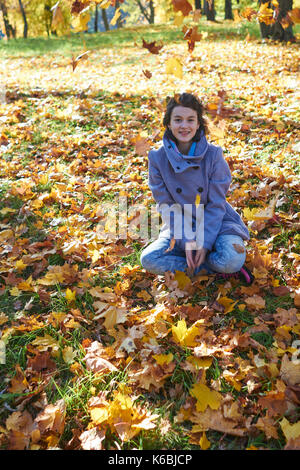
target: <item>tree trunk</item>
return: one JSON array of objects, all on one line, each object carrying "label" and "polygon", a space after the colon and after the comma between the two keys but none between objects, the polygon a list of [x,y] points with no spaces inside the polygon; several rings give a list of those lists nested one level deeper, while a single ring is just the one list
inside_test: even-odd
[{"label": "tree trunk", "polygon": [[150,14],[150,24],[154,24],[155,16],[155,11],[154,4],[153,0],[152,0],[149,2]]},{"label": "tree trunk", "polygon": [[49,5],[45,5],[44,7],[45,13],[45,23],[47,34],[48,38],[50,34],[51,24],[52,15],[51,12],[50,7]]},{"label": "tree trunk", "polygon": [[98,5],[96,2],[95,12],[94,27],[94,32],[98,32]]},{"label": "tree trunk", "polygon": [[106,9],[101,9],[102,17],[104,25],[106,31],[109,31],[110,30],[109,26],[109,22],[108,21]]},{"label": "tree trunk", "polygon": [[23,5],[22,0],[18,0],[21,12],[23,19],[24,24],[23,37],[26,38],[27,38],[28,32],[28,25],[25,10]]},{"label": "tree trunk", "polygon": [[225,0],[225,14],[224,19],[227,19],[231,20],[233,19],[232,6],[232,0]]},{"label": "tree trunk", "polygon": [[[279,12],[275,23],[271,25],[267,25],[264,23],[260,22],[260,29],[262,38],[271,38],[275,40],[286,41],[296,41],[293,32],[292,25],[288,26],[287,28],[283,28],[280,22],[287,14],[287,12],[293,8],[293,0],[278,0],[279,6],[278,8]],[[269,1],[263,1],[259,0],[259,6],[263,3],[269,3]],[[270,3],[269,8],[272,8],[272,5]]]},{"label": "tree trunk", "polygon": [[207,20],[214,21],[215,21],[215,14],[216,14],[214,6],[214,0],[204,0],[204,14],[206,15],[207,19]]},{"label": "tree trunk", "polygon": [[140,0],[136,0],[136,2],[138,5],[143,15],[148,22],[150,24],[154,24],[155,15],[155,11],[154,4],[153,0],[150,0],[149,3],[149,8],[150,12],[145,6],[144,7]]},{"label": "tree trunk", "polygon": [[5,1],[6,0],[0,0],[0,9],[2,12],[5,30],[7,38],[8,39],[12,38],[11,37],[15,38],[16,36],[16,29],[12,27],[12,26],[9,21],[8,16],[7,7]]},{"label": "tree trunk", "polygon": [[195,0],[195,9],[201,10],[201,0]]}]

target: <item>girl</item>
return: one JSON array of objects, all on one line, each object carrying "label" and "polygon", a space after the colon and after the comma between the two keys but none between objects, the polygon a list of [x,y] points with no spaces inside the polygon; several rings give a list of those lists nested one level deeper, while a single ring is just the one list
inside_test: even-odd
[{"label": "girl", "polygon": [[169,100],[163,121],[166,130],[163,137],[163,145],[157,150],[149,151],[149,185],[164,223],[158,239],[143,250],[140,258],[142,266],[148,271],[155,274],[163,274],[167,272],[186,271],[196,274],[203,269],[210,273],[218,273],[222,277],[239,277],[250,284],[253,280],[253,276],[245,266],[246,251],[243,240],[249,240],[249,232],[239,215],[226,200],[226,194],[231,182],[231,175],[229,167],[223,156],[221,147],[209,144],[205,138],[206,126],[203,117],[203,106],[195,95],[184,93],[177,97]]}]

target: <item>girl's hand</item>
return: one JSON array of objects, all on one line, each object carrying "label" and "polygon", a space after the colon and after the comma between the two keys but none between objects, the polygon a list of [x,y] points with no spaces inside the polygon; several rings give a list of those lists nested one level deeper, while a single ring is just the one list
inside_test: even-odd
[{"label": "girl's hand", "polygon": [[203,248],[199,250],[196,250],[196,252],[194,260],[195,269],[201,265],[205,260],[205,258],[207,253],[207,249]]},{"label": "girl's hand", "polygon": [[204,262],[207,253],[207,249],[201,248],[202,249],[197,249],[195,243],[196,242],[187,242],[185,246],[186,258],[188,266],[188,267],[192,272],[199,266]]}]

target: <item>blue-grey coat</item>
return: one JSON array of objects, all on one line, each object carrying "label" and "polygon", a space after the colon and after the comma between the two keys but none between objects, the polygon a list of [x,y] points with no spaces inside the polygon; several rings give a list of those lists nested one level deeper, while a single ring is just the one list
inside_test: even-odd
[{"label": "blue-grey coat", "polygon": [[183,250],[187,241],[196,240],[197,236],[186,236],[184,230],[181,237],[176,235],[176,220],[172,216],[168,219],[164,217],[164,212],[161,208],[166,204],[169,207],[175,204],[183,209],[184,205],[192,205],[192,221],[194,232],[197,233],[196,212],[195,202],[201,198],[202,210],[204,209],[204,238],[202,246],[208,250],[212,250],[217,236],[223,234],[230,234],[239,235],[244,241],[249,239],[249,231],[239,215],[226,200],[226,195],[231,182],[231,173],[228,165],[223,156],[222,148],[208,143],[204,134],[202,133],[201,139],[195,144],[193,154],[188,156],[180,154],[176,146],[164,134],[163,145],[157,150],[151,150],[148,157],[149,163],[149,177],[148,182],[154,198],[157,203],[157,210],[161,213],[164,224],[158,237],[165,236],[176,239]]}]

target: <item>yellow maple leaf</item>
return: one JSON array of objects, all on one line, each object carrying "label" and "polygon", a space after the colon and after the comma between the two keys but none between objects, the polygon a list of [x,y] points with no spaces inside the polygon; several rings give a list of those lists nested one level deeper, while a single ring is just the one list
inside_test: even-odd
[{"label": "yellow maple leaf", "polygon": [[153,357],[159,365],[169,364],[173,359],[173,355],[174,354],[171,353],[167,354],[153,355]]},{"label": "yellow maple leaf", "polygon": [[10,289],[10,291],[9,291],[11,296],[19,296],[21,294],[21,290],[20,290],[16,287],[12,287],[14,288]]},{"label": "yellow maple leaf", "polygon": [[9,213],[13,213],[17,210],[16,209],[12,209],[8,207],[4,207],[4,208],[0,210],[0,214],[4,215],[4,216],[8,214]]},{"label": "yellow maple leaf", "polygon": [[221,403],[221,394],[216,391],[209,389],[205,384],[200,383],[194,384],[190,392],[191,396],[197,399],[196,407],[197,411],[204,411],[208,406],[212,409],[215,410],[219,408]]},{"label": "yellow maple leaf", "polygon": [[201,194],[197,194],[195,200],[195,206],[198,207],[201,202]]},{"label": "yellow maple leaf", "polygon": [[234,307],[237,303],[239,301],[235,301],[225,296],[218,299],[217,300],[218,303],[225,307],[224,314],[226,314],[232,311]]},{"label": "yellow maple leaf", "polygon": [[63,358],[66,363],[71,363],[73,362],[75,357],[76,357],[76,351],[73,350],[72,346],[67,346],[63,349],[62,354]]},{"label": "yellow maple leaf", "polygon": [[178,283],[178,288],[182,290],[185,289],[186,286],[191,283],[191,281],[190,279],[184,272],[175,270],[174,281],[175,279]]},{"label": "yellow maple leaf", "polygon": [[120,7],[116,9],[114,16],[110,22],[110,23],[112,26],[116,25],[117,22],[121,15]]},{"label": "yellow maple leaf", "polygon": [[255,214],[260,211],[258,210],[260,209],[256,208],[250,209],[247,207],[243,209],[243,215],[246,220],[249,221],[255,220]]},{"label": "yellow maple leaf", "polygon": [[34,339],[31,343],[33,345],[41,352],[46,351],[50,348],[52,349],[52,354],[54,357],[58,356],[60,347],[59,342],[54,339],[53,337],[46,333],[45,332],[44,336],[39,336]]},{"label": "yellow maple leaf", "polygon": [[109,415],[109,413],[108,408],[103,406],[104,407],[96,407],[91,409],[90,412],[91,418],[94,424],[97,425],[101,424],[102,423],[108,419]]},{"label": "yellow maple leaf", "polygon": [[24,270],[27,266],[28,265],[22,262],[24,261],[20,260],[17,260],[19,261],[16,261],[15,265],[16,269],[20,271]]},{"label": "yellow maple leaf", "polygon": [[196,346],[197,344],[194,340],[194,339],[200,332],[200,330],[196,324],[193,325],[189,328],[187,328],[185,320],[184,319],[179,321],[178,322],[176,326],[172,325],[172,333],[174,338],[176,342],[183,346],[192,347]]},{"label": "yellow maple leaf", "polygon": [[32,277],[31,275],[28,279],[21,282],[17,285],[17,288],[22,291],[34,291],[34,287],[32,285]]},{"label": "yellow maple leaf", "polygon": [[284,418],[280,421],[280,425],[283,432],[283,433],[288,441],[290,439],[295,439],[299,437],[300,435],[300,421],[297,422],[293,424],[290,424],[288,420],[285,418]]},{"label": "yellow maple leaf", "polygon": [[202,357],[204,358],[198,358],[193,356],[189,356],[187,359],[187,361],[194,365],[197,368],[202,368],[206,369],[210,367],[212,363],[213,359],[212,357],[206,357],[208,358]]},{"label": "yellow maple leaf", "polygon": [[179,27],[180,26],[182,25],[184,18],[183,14],[180,12],[174,15],[174,19],[173,24]]},{"label": "yellow maple leaf", "polygon": [[209,440],[207,439],[206,434],[204,431],[199,441],[199,444],[202,450],[207,450],[210,446],[211,444]]},{"label": "yellow maple leaf", "polygon": [[171,58],[167,60],[166,65],[166,74],[174,75],[176,77],[180,79],[184,78],[183,77],[183,69],[180,60],[175,57],[171,57]]},{"label": "yellow maple leaf", "polygon": [[74,301],[75,301],[76,295],[76,291],[72,291],[71,289],[67,288],[65,295],[66,297],[66,301],[67,299],[68,303],[70,303]]},{"label": "yellow maple leaf", "polygon": [[138,298],[142,298],[145,301],[147,301],[151,299],[152,298],[149,293],[145,290],[138,292],[137,295]]}]

